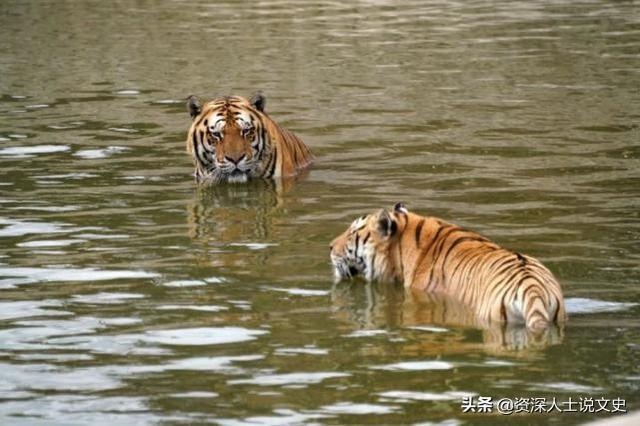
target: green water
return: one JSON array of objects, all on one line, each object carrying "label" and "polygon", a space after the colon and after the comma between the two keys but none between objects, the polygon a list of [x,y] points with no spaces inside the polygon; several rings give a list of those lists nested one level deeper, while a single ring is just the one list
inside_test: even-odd
[{"label": "green water", "polygon": [[[640,16],[636,2],[507,2],[329,1],[197,2],[4,0],[0,5],[0,424],[419,424],[430,422],[449,424],[579,424],[608,414],[563,413],[503,415],[462,413],[462,396],[573,398],[624,398],[629,412],[640,408],[640,128]],[[355,282],[334,285],[327,244],[357,216],[404,200],[412,211],[443,218],[482,233],[505,246],[540,258],[562,282],[571,317],[567,326],[536,340],[521,331],[475,329],[464,310],[448,301],[405,293],[399,288]],[[183,101],[191,93],[207,98],[225,94],[249,95],[262,88],[270,115],[300,136],[318,157],[311,171],[282,192],[268,182],[198,188],[184,143],[190,120]]]}]

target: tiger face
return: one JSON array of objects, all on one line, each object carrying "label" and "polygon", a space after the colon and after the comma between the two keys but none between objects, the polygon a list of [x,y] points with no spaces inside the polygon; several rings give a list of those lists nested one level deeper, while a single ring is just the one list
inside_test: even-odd
[{"label": "tiger face", "polygon": [[232,96],[215,99],[202,105],[197,97],[190,96],[187,103],[188,109],[193,121],[189,132],[188,149],[193,156],[196,166],[196,178],[219,182],[243,182],[263,174],[263,165],[260,161],[269,149],[266,132],[262,125],[265,99],[262,95],[258,94],[248,100],[242,97]]},{"label": "tiger face", "polygon": [[393,281],[397,275],[395,266],[399,259],[395,259],[392,247],[402,229],[395,217],[396,212],[407,211],[402,203],[397,203],[392,213],[382,209],[376,213],[360,217],[353,221],[347,230],[332,241],[330,245],[330,255],[336,281],[357,276],[362,276],[368,281]]}]

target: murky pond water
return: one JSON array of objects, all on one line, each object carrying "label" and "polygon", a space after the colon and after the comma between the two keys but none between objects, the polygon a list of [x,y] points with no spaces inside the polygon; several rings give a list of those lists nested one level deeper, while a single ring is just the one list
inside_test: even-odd
[{"label": "murky pond water", "polygon": [[[417,424],[428,422],[487,424],[515,421],[513,416],[462,413],[462,397],[624,398],[631,412],[640,405],[640,127],[640,15],[636,2],[506,2],[332,1],[196,2],[4,0],[0,10],[0,424],[154,424],[158,423],[281,424]],[[569,304],[570,323],[537,339],[517,329],[479,330],[464,310],[450,301],[363,282],[333,284],[327,245],[355,216],[404,200],[413,211],[439,216],[483,233],[502,244],[541,258],[562,282]],[[262,88],[271,116],[300,135],[318,157],[311,172],[283,190],[265,182],[197,188],[183,143],[190,120],[183,104],[187,95],[249,94]],[[526,424],[575,424],[604,415],[556,412],[517,415]]]}]

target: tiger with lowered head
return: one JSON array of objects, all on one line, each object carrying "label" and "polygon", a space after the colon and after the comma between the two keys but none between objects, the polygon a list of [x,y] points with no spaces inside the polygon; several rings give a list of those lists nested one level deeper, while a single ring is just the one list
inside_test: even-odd
[{"label": "tiger with lowered head", "polygon": [[356,219],[345,232],[331,242],[331,259],[337,280],[362,275],[367,281],[403,282],[405,287],[449,295],[456,298],[473,309],[480,320],[488,322],[524,323],[529,329],[542,329],[553,323],[566,321],[566,314],[561,286],[550,271],[537,259],[504,249],[481,235],[433,217],[425,217],[409,212],[402,203],[397,203],[392,211],[383,210]]},{"label": "tiger with lowered head", "polygon": [[195,175],[198,180],[216,182],[245,182],[252,178],[265,178],[293,176],[312,162],[312,154],[302,141],[290,131],[281,127],[265,113],[266,98],[262,95],[257,93],[250,100],[237,96],[220,97],[202,104],[196,96],[190,96],[186,102],[192,121],[187,140],[187,150],[191,155],[195,164]]}]

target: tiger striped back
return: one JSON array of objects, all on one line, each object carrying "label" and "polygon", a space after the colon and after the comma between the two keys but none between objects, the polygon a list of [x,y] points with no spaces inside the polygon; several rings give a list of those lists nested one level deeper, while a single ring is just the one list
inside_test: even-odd
[{"label": "tiger striped back", "polygon": [[551,323],[564,321],[566,316],[561,286],[550,271],[535,258],[507,250],[476,233],[433,217],[424,217],[411,213],[401,204],[397,204],[391,212],[384,210],[356,219],[348,229],[331,243],[331,257],[337,280],[362,274],[368,281],[400,281],[407,287],[454,296],[472,308],[481,320],[492,322],[524,323],[530,328],[541,328]]},{"label": "tiger striped back", "polygon": [[198,98],[192,95],[188,99],[187,106],[193,121],[188,132],[187,143],[187,150],[194,160],[195,168],[196,179],[216,182],[245,182],[252,178],[268,178],[293,176],[312,162],[312,154],[303,142],[290,131],[281,127],[264,112],[266,100],[260,93],[248,100],[238,96],[228,96],[215,99],[202,105]]}]

